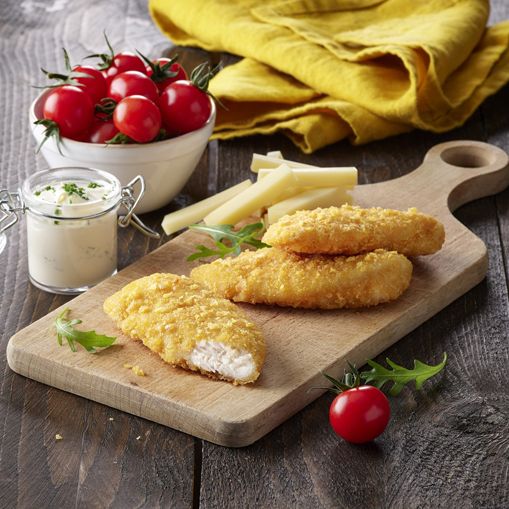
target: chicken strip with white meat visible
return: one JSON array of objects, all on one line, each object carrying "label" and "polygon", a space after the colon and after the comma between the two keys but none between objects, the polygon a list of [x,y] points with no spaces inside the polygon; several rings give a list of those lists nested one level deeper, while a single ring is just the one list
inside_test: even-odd
[{"label": "chicken strip with white meat visible", "polygon": [[104,304],[104,310],[128,336],[142,341],[144,345],[160,355],[166,363],[199,372],[212,378],[230,381],[235,385],[253,382],[258,378],[267,353],[262,331],[236,305],[214,293],[200,283],[183,276],[157,273],[134,281],[107,299]]}]

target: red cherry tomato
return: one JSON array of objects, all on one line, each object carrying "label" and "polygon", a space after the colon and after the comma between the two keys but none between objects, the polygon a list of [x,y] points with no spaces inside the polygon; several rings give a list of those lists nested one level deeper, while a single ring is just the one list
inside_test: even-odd
[{"label": "red cherry tomato", "polygon": [[390,409],[388,401],[386,397],[380,390],[375,387],[367,385],[353,388],[341,393],[335,398],[330,407],[329,416],[331,424],[336,433],[344,439],[350,442],[357,443],[363,443],[374,439],[380,435],[384,430],[388,423],[390,415]]},{"label": "red cherry tomato", "polygon": [[141,58],[129,51],[125,51],[117,54],[114,57],[111,66],[101,72],[106,80],[108,85],[115,76],[127,71],[138,71],[146,75],[145,65]]},{"label": "red cherry tomato", "polygon": [[[183,67],[177,62],[175,62],[167,69],[171,72],[175,72],[177,73],[174,77],[166,78],[161,81],[154,81],[160,93],[162,93],[167,86],[172,83],[176,81],[183,80],[187,80],[188,78],[187,74]],[[153,61],[154,65],[158,63],[161,67],[165,64],[171,61],[169,58],[160,58]],[[146,68],[147,76],[151,77],[153,73],[151,67],[147,65]]]},{"label": "red cherry tomato", "polygon": [[157,105],[159,102],[159,94],[155,83],[145,74],[143,74],[138,71],[126,71],[113,78],[110,83],[108,92],[108,96],[118,102],[119,102],[126,97],[134,95],[141,95],[149,99]]},{"label": "red cherry tomato", "polygon": [[207,94],[188,81],[181,80],[170,84],[161,94],[159,103],[164,123],[172,130],[181,134],[187,133],[198,129],[204,125],[210,116],[212,110],[211,99]]},{"label": "red cherry tomato", "polygon": [[73,71],[87,74],[91,76],[90,78],[78,77],[80,78],[73,78],[73,80],[85,86],[79,87],[89,95],[95,105],[96,104],[100,103],[101,99],[107,97],[108,89],[105,78],[101,72],[92,66],[81,65],[74,68]]},{"label": "red cherry tomato", "polygon": [[171,137],[175,137],[179,135],[179,133],[169,128],[166,124],[162,123],[161,130],[162,128],[165,132],[165,136]]},{"label": "red cherry tomato", "polygon": [[143,96],[136,95],[123,98],[117,105],[114,111],[113,120],[116,127],[124,134],[133,140],[139,143],[147,143],[156,137],[161,127],[161,113],[155,103]]},{"label": "red cherry tomato", "polygon": [[107,120],[103,121],[99,121],[95,122],[88,132],[84,139],[81,141],[92,143],[104,144],[115,137],[115,135],[119,133],[119,129],[114,124],[113,120]]},{"label": "red cherry tomato", "polygon": [[80,89],[80,87],[66,85],[56,88],[47,98],[44,105],[44,118],[50,119],[58,124],[60,135],[67,138],[76,139],[84,135],[92,125],[94,121],[94,105],[88,94]]}]

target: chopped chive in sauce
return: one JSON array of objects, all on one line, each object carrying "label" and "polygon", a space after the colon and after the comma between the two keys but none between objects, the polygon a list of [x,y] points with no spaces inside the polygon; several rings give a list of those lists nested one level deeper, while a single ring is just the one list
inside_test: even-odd
[{"label": "chopped chive in sauce", "polygon": [[[62,214],[62,212],[59,208],[55,209],[54,214],[57,215],[57,216]],[[59,221],[55,220],[54,223],[55,225],[59,225],[60,223]]]},{"label": "chopped chive in sauce", "polygon": [[88,184],[88,188],[90,188],[95,189],[93,188],[103,187],[103,186],[95,182],[91,182]]},{"label": "chopped chive in sauce", "polygon": [[67,183],[62,185],[63,189],[70,195],[75,194],[85,200],[89,200],[89,198],[85,195],[85,191],[83,187],[78,187],[76,183]]}]

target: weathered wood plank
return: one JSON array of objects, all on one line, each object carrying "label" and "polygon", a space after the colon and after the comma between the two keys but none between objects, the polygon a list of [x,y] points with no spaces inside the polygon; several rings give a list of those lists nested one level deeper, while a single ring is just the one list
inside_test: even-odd
[{"label": "weathered wood plank", "polygon": [[[354,446],[339,440],[328,426],[327,411],[333,397],[325,395],[250,448],[256,448],[251,457],[245,450],[236,452],[232,462],[225,461],[225,451],[215,446],[204,444],[202,483],[202,498],[204,507],[221,507],[225,502],[225,486],[214,481],[215,465],[227,465],[228,490],[235,494],[239,492],[248,506],[277,507],[279,497],[281,507],[350,507],[363,504],[368,507],[438,507],[455,505],[499,507],[507,503],[504,485],[507,479],[507,443],[509,428],[494,423],[505,422],[507,397],[490,372],[491,367],[482,361],[488,354],[498,373],[506,364],[507,352],[505,347],[498,360],[496,354],[504,340],[507,328],[507,293],[494,199],[484,199],[462,207],[456,216],[486,242],[490,252],[490,270],[487,280],[375,359],[382,363],[385,356],[410,368],[414,357],[432,363],[440,362],[443,350],[450,352],[447,374],[425,384],[421,392],[405,388],[400,397],[391,400],[392,418],[390,428],[373,444]],[[262,140],[253,149],[261,152],[281,148],[286,157],[320,165],[344,164],[358,166],[362,183],[382,181],[400,176],[418,165],[426,151],[437,143],[458,139],[485,139],[484,109],[479,111],[460,129],[440,135],[416,132],[361,147],[351,147],[345,142],[323,149],[310,157],[298,154],[281,139]],[[219,147],[231,168],[248,167],[245,140],[242,151],[229,142]],[[500,130],[507,134],[508,116],[504,112],[499,121]],[[507,94],[504,89],[491,101],[499,108]],[[508,139],[504,139],[495,144],[509,150]],[[492,421],[491,434],[483,423],[486,417]],[[292,443],[284,442],[283,436],[293,436]],[[247,480],[252,478],[258,479],[255,488]],[[497,202],[509,195],[507,191],[497,197]],[[497,444],[490,447],[495,433]],[[240,495],[234,502],[240,506]]]},{"label": "weathered wood plank", "polygon": [[[508,507],[508,493],[507,362],[507,276],[509,253],[509,196],[507,192],[460,208],[456,216],[487,243],[491,262],[486,280],[376,359],[380,363],[385,356],[410,368],[413,357],[437,363],[445,349],[449,354],[447,373],[425,383],[423,392],[405,388],[399,398],[391,400],[392,418],[389,429],[374,443],[356,447],[340,441],[328,427],[327,413],[332,397],[325,395],[258,442],[247,448],[234,450],[203,443],[203,455],[195,455],[194,440],[182,434],[14,375],[7,366],[5,356],[6,341],[17,331],[70,299],[42,293],[28,283],[24,224],[8,235],[8,245],[0,257],[0,507],[62,506],[95,507],[189,507],[192,503],[194,467],[201,471],[201,500],[194,499],[195,507],[350,507],[361,502],[367,507]],[[101,32],[105,28],[115,48],[135,48],[150,57],[169,50],[168,41],[158,33],[148,17],[145,0],[102,2],[18,2],[7,0],[0,7],[0,52],[2,59],[0,78],[4,108],[0,128],[0,186],[14,189],[32,172],[46,167],[41,157],[36,155],[26,112],[36,92],[28,86],[44,80],[39,68],[57,69],[62,63],[61,46],[68,48],[72,59],[104,49]],[[404,174],[417,166],[425,152],[436,143],[463,138],[487,141],[509,151],[509,88],[486,100],[485,104],[463,128],[440,135],[417,132],[357,148],[344,141],[309,157],[299,153],[284,136],[258,137],[213,144],[208,156],[181,195],[162,211],[143,217],[151,227],[158,227],[162,214],[247,178],[250,154],[280,148],[289,158],[322,164],[340,160],[360,167],[362,183],[382,181]],[[160,244],[129,228],[120,234],[120,267],[125,267]],[[509,4],[504,0],[493,0],[490,23],[509,19]],[[61,442],[52,441],[57,432],[64,436]]]},{"label": "weathered wood plank", "polygon": [[[18,330],[71,299],[67,297],[57,297],[37,290],[28,283],[25,226],[23,222],[8,233],[7,247],[0,256],[0,367],[0,507],[7,507],[164,507],[190,507],[192,503],[195,440],[173,430],[33,382],[12,373],[7,366],[5,352],[8,339]],[[104,28],[116,50],[137,49],[153,58],[170,46],[149,19],[145,2],[137,1],[90,2],[82,0],[70,4],[63,2],[2,2],[2,24],[0,28],[0,52],[3,64],[0,68],[0,83],[3,95],[4,115],[0,125],[1,142],[0,161],[2,169],[0,187],[15,190],[28,175],[47,166],[41,156],[37,155],[27,116],[28,106],[38,92],[29,85],[46,83],[40,67],[52,70],[63,70],[62,46],[67,49],[73,62],[79,61],[85,55],[104,51],[106,47],[102,33]],[[119,268],[125,267],[166,240],[148,239],[131,227],[119,233]],[[208,164],[206,157],[188,185],[193,196],[205,195],[208,183]],[[149,214],[143,218],[151,227],[160,227],[161,214]],[[63,437],[61,441],[54,439],[57,433]]]}]

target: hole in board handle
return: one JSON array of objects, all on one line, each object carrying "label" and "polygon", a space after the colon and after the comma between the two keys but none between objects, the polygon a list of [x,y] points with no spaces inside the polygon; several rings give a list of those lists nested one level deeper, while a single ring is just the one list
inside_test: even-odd
[{"label": "hole in board handle", "polygon": [[478,147],[468,147],[465,146],[461,147],[454,147],[447,149],[440,154],[441,159],[446,163],[450,165],[465,168],[479,168],[488,166],[494,163],[496,159],[496,155],[485,149]]}]

